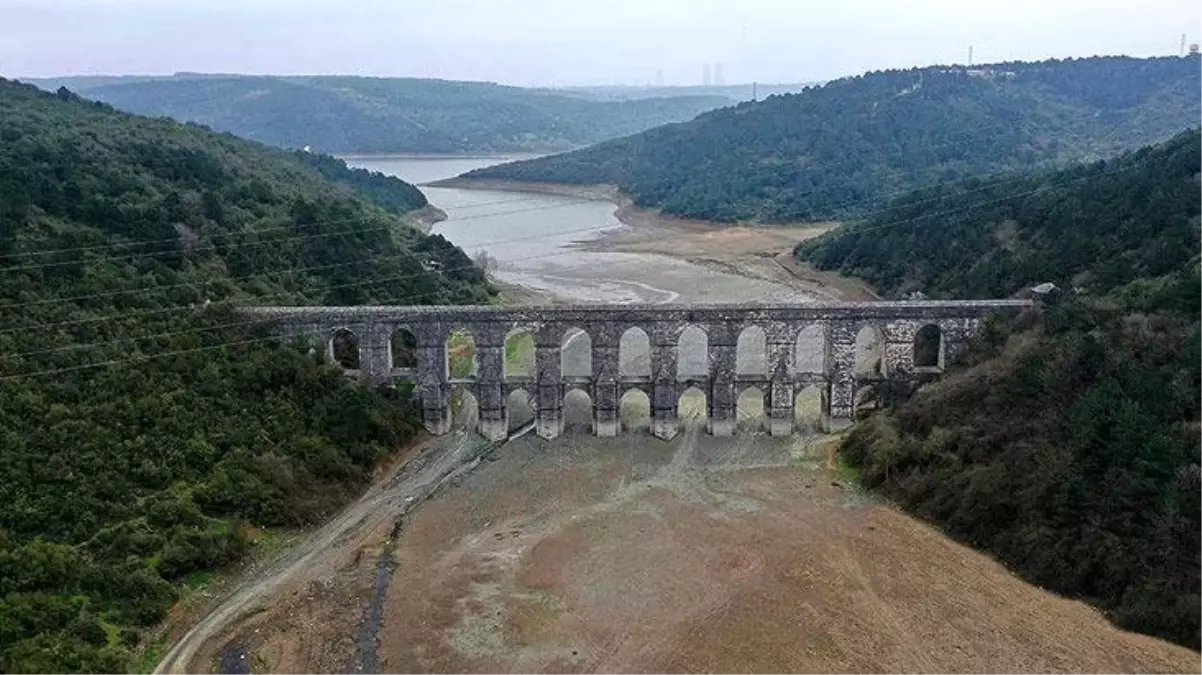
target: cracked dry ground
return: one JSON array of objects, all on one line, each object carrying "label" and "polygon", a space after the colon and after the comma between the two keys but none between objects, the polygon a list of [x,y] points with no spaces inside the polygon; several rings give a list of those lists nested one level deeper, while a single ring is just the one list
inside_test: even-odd
[{"label": "cracked dry ground", "polygon": [[383,672],[808,671],[1005,671],[1199,671],[1199,654],[1157,640],[1119,631],[1085,604],[1065,600],[1016,579],[1001,566],[892,508],[848,488],[797,439],[744,438],[722,439],[688,432],[669,444],[643,438],[568,437],[551,444],[529,437],[507,445],[490,461],[409,514],[395,542],[395,570],[382,603],[378,642],[363,638],[362,621],[371,593],[377,549],[367,551],[320,592],[301,593],[285,610],[291,620],[254,622],[256,633],[242,632],[257,671],[343,670],[362,661],[365,647]]}]

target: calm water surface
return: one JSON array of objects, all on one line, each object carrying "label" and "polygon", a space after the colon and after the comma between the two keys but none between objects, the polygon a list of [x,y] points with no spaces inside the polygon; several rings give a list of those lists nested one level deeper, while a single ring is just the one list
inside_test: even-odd
[{"label": "calm water surface", "polygon": [[777,300],[797,294],[775,284],[723,273],[668,256],[587,251],[568,247],[571,243],[591,239],[604,231],[625,226],[616,219],[612,203],[558,196],[499,191],[429,187],[422,184],[456,176],[469,170],[524,158],[513,155],[478,157],[379,156],[346,158],[349,165],[392,175],[418,185],[431,203],[447,213],[448,219],[435,225],[432,231],[448,238],[473,257],[484,251],[498,263],[491,273],[501,281],[552,294],[564,300],[591,302],[739,302]]}]

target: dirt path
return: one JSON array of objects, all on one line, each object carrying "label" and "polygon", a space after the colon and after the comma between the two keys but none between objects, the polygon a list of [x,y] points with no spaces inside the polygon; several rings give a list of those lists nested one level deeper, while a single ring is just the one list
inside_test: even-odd
[{"label": "dirt path", "polygon": [[361,498],[308,538],[284,554],[281,558],[241,584],[222,602],[182,637],[158,663],[155,673],[206,671],[217,650],[210,642],[250,615],[260,612],[296,588],[329,580],[349,565],[363,546],[375,545],[382,531],[386,532],[400,516],[435,493],[440,486],[469,470],[477,462],[485,446],[473,438],[460,433],[428,441],[416,457],[376,484]]}]

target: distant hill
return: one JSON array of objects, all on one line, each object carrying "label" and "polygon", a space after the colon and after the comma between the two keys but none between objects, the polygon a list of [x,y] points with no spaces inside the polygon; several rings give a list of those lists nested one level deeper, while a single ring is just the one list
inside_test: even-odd
[{"label": "distant hill", "polygon": [[682,216],[728,221],[782,222],[842,218],[867,212],[897,193],[971,175],[1096,158],[1167,138],[1202,117],[1202,62],[1197,55],[1186,58],[1102,57],[1033,63],[1004,63],[978,67],[937,67],[879,72],[837,80],[805,91],[712,111],[690,122],[668,125],[572,152],[476,170],[464,177],[583,184],[616,184],[639,204]]},{"label": "distant hill", "polygon": [[0,79],[0,376],[0,617],[0,672],[129,672],[146,629],[155,625],[184,590],[205,585],[210,573],[251,551],[256,531],[316,523],[345,503],[369,480],[376,463],[414,436],[420,424],[418,412],[402,392],[361,387],[304,346],[281,345],[267,330],[234,313],[234,304],[472,303],[489,301],[492,292],[481,270],[443,237],[424,235],[397,216],[426,203],[420,192],[398,180],[349,169],[335,158],[289,152],[172,121],[139,117],[63,92],[57,95]]},{"label": "distant hill", "polygon": [[702,112],[732,103],[724,96],[676,96],[604,101],[555,92],[484,83],[402,78],[371,78],[344,76],[286,77],[182,74],[165,78],[60,78],[38,82],[47,87],[78,85],[80,94],[130,112],[194,122],[264,143],[289,148],[311,147],[324,153],[479,152],[541,152],[565,150],[691,118]]},{"label": "distant hill", "polygon": [[731,104],[739,102],[766,98],[773,95],[782,94],[799,93],[807,88],[822,85],[818,80],[813,82],[710,85],[639,86],[623,85],[589,86],[568,86],[547,90],[553,92],[581,96],[603,100],[635,100],[647,98],[685,96],[713,96],[729,98]]},{"label": "distant hill", "polygon": [[1159,145],[1097,163],[1034,175],[972,180],[910,196],[877,215],[845,226],[799,249],[815,265],[861,275],[894,297],[919,288],[937,298],[1003,297],[1049,280],[1062,289],[1018,320],[994,322],[959,366],[897,408],[855,425],[840,450],[858,468],[863,482],[968,544],[988,552],[1040,587],[1094,603],[1119,625],[1198,649],[1202,615],[1202,491],[1199,426],[1202,283],[1200,260],[1202,135],[1194,129]]},{"label": "distant hill", "polygon": [[1100,297],[1141,279],[1152,280],[1177,272],[1199,255],[1199,192],[1198,171],[1202,134],[1194,130],[1183,132],[1167,142],[1094,163],[1028,174],[1005,174],[970,179],[914,192],[869,215],[800,245],[797,254],[822,269],[835,269],[867,280],[887,295],[899,297],[916,290],[936,298],[986,298],[1007,296],[1025,287],[1049,281]]}]

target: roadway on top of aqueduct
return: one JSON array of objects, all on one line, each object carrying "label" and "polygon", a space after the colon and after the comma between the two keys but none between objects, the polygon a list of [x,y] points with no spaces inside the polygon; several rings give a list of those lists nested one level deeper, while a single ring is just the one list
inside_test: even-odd
[{"label": "roadway on top of aqueduct", "polygon": [[[649,397],[654,435],[667,439],[676,433],[678,396],[692,386],[706,394],[709,431],[719,436],[734,433],[735,399],[750,386],[762,392],[770,430],[775,436],[793,432],[794,392],[812,384],[822,388],[824,414],[833,428],[850,423],[861,378],[856,365],[857,339],[867,330],[881,347],[876,375],[906,376],[938,371],[977,334],[986,315],[1016,312],[1034,303],[1026,299],[952,301],[897,301],[778,304],[607,304],[527,306],[426,306],[248,307],[241,311],[272,324],[281,335],[324,343],[332,356],[334,335],[348,332],[358,345],[359,376],[379,385],[403,378],[417,382],[426,427],[438,434],[450,428],[450,393],[455,388],[471,392],[478,402],[480,432],[491,439],[503,438],[510,430],[505,398],[520,389],[535,398],[537,432],[545,438],[555,438],[563,429],[562,407],[565,395],[576,388],[589,395],[594,411],[593,431],[601,436],[618,433],[617,409],[620,398],[631,388],[643,391]],[[470,333],[476,349],[476,371],[466,378],[450,376],[446,340],[458,330]],[[507,337],[521,331],[530,333],[535,344],[534,372],[518,376],[507,372],[504,353]],[[690,326],[704,334],[704,372],[686,375],[677,368],[684,358],[677,344]],[[587,374],[566,375],[561,359],[569,335],[587,335]],[[624,372],[626,334],[642,332],[646,364],[640,373]],[[744,340],[748,333],[759,340],[764,366],[755,372],[743,372]],[[412,337],[414,359],[406,364],[393,363],[392,336],[403,331]],[[817,365],[802,368],[798,347],[804,335],[816,336],[820,345]],[[937,355],[916,357],[919,340],[937,339]]]}]

